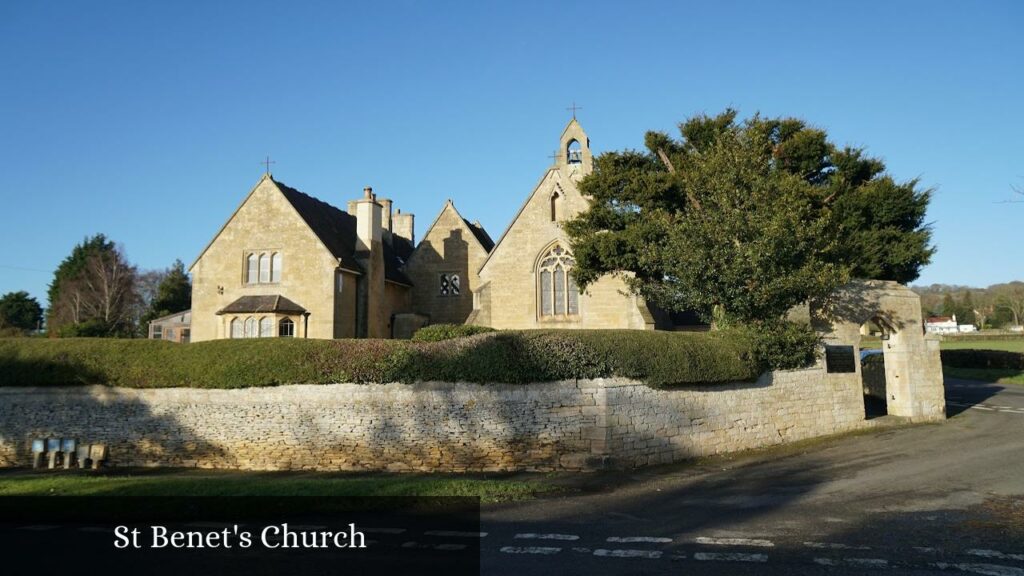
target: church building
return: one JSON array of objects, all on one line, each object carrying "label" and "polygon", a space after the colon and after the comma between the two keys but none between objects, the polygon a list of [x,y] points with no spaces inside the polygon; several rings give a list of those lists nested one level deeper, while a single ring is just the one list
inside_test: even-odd
[{"label": "church building", "polygon": [[451,199],[446,202],[419,244],[415,243],[414,218],[366,188],[361,198],[347,202],[345,211],[290,187],[265,174],[190,267],[193,283],[191,341],[260,337],[375,338],[409,337],[418,327],[432,323],[469,323],[502,329],[579,328],[672,329],[670,318],[629,293],[621,278],[604,277],[580,293],[570,273],[574,263],[571,245],[560,224],[587,209],[588,202],[576,184],[594,169],[589,139],[575,117],[563,130],[554,165],[547,170],[496,244],[480,224],[460,215]]}]

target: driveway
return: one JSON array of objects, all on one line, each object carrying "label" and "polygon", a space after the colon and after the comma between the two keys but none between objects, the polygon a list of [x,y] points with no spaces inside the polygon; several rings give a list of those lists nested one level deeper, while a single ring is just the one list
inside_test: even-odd
[{"label": "driveway", "polygon": [[488,508],[483,517],[483,574],[950,574],[1024,575],[1024,388],[949,379],[946,387],[948,420],[941,424],[890,428],[790,447],[628,474],[594,476],[595,489],[572,495]]}]

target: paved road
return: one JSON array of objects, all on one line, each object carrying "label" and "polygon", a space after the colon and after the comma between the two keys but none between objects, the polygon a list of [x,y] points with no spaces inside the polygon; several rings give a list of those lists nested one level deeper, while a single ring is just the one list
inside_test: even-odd
[{"label": "paved road", "polygon": [[947,423],[876,431],[798,448],[709,461],[696,466],[676,466],[608,479],[604,490],[487,509],[483,520],[483,574],[931,574],[1024,575],[1024,389],[952,380],[947,382]]}]

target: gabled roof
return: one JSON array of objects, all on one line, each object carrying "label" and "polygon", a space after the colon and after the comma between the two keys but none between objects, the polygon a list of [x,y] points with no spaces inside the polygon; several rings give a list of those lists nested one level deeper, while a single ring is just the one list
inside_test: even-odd
[{"label": "gabled roof", "polygon": [[455,207],[451,199],[448,199],[445,205],[438,214],[422,236],[425,240],[431,233],[446,210],[451,209],[459,220],[469,229],[473,236],[484,250],[489,253],[494,247],[494,242],[484,228],[479,223],[472,223],[463,217]]},{"label": "gabled roof", "polygon": [[299,215],[334,257],[338,259],[342,267],[358,271],[363,271],[354,257],[356,242],[356,218],[349,214],[320,200],[301,192],[274,179],[275,184]]},{"label": "gabled roof", "polygon": [[493,255],[519,219],[523,212],[541,188],[544,183],[551,174],[559,174],[558,168],[553,166],[548,169],[539,180],[530,194],[522,204],[510,223],[488,254],[478,270],[478,273],[486,267]]},{"label": "gabled roof", "polygon": [[469,228],[485,251],[489,252],[494,248],[495,243],[483,227],[478,223],[475,222],[471,223],[463,217],[463,221]]},{"label": "gabled roof", "polygon": [[306,309],[292,301],[280,295],[251,295],[240,297],[220,310],[215,314],[242,313],[269,313],[300,314],[305,313]]},{"label": "gabled roof", "polygon": [[[249,199],[265,178],[269,179],[280,192],[323,245],[338,261],[341,268],[361,274],[365,272],[354,256],[356,244],[356,227],[357,221],[355,217],[329,204],[297,190],[269,176],[265,175],[225,223],[195,261],[198,262],[239,210]],[[393,237],[390,242],[383,241],[383,255],[385,266],[385,279],[394,282],[411,286],[411,281],[400,269],[403,263],[399,258],[400,254],[411,249],[400,246],[393,248],[390,243],[405,239]],[[195,266],[194,262],[189,269]]]}]

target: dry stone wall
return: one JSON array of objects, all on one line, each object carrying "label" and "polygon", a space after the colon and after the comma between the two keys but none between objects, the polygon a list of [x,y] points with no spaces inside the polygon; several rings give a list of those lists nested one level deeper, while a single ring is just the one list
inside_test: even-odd
[{"label": "dry stone wall", "polygon": [[758,447],[854,429],[865,425],[860,385],[846,379],[831,381],[820,367],[807,370],[766,374],[757,382],[658,391],[633,381],[609,379],[522,385],[476,384],[295,385],[231,390],[169,389],[140,390],[99,387],[34,388],[0,388],[0,466],[23,466],[31,463],[30,445],[32,438],[73,437],[82,442],[107,444],[111,466],[172,466],[266,470],[380,470],[409,471],[585,470],[609,466],[633,467]]}]

